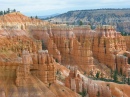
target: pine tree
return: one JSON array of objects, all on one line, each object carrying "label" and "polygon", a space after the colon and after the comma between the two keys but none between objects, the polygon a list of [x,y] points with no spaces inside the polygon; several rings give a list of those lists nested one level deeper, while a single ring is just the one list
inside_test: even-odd
[{"label": "pine tree", "polygon": [[111,80],[113,77],[113,72],[111,68]]},{"label": "pine tree", "polygon": [[3,11],[0,11],[0,15],[3,15]]},{"label": "pine tree", "polygon": [[113,75],[114,82],[117,82],[118,81],[117,74],[117,70],[114,71],[114,77]]},{"label": "pine tree", "polygon": [[16,9],[14,9],[13,12],[16,12]]},{"label": "pine tree", "polygon": [[1,10],[2,16],[4,14],[3,10],[2,12]]},{"label": "pine tree", "polygon": [[126,75],[123,75],[123,82],[125,85],[126,81]]},{"label": "pine tree", "polygon": [[37,18],[39,17],[35,16],[36,19],[39,19]]},{"label": "pine tree", "polygon": [[96,75],[97,80],[98,79],[100,75],[100,72],[97,72]]},{"label": "pine tree", "polygon": [[128,76],[128,85],[130,85],[130,78]]},{"label": "pine tree", "polygon": [[84,24],[83,23],[80,19],[79,24],[80,26]]},{"label": "pine tree", "polygon": [[4,11],[4,16],[6,13],[6,11]]},{"label": "pine tree", "polygon": [[10,8],[8,8],[7,13],[10,13]]}]

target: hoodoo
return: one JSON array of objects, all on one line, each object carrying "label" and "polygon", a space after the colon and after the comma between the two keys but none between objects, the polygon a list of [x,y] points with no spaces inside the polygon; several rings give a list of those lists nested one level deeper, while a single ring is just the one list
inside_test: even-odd
[{"label": "hoodoo", "polygon": [[130,82],[125,80],[129,79],[130,65],[130,36],[122,36],[119,31],[118,33],[114,26],[108,25],[97,26],[93,31],[89,25],[83,26],[70,26],[58,24],[54,24],[37,19],[27,17],[23,15],[19,12],[15,12],[0,16],[0,97],[81,97],[81,95],[84,97],[129,97],[130,95],[129,90],[130,86],[126,84]]}]

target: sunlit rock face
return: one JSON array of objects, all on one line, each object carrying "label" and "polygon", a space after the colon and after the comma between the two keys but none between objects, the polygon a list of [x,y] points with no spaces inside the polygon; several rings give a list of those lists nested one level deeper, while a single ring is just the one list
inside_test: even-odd
[{"label": "sunlit rock face", "polygon": [[129,87],[130,89],[129,85],[123,84],[119,84],[111,82],[106,82],[98,80],[93,80],[89,78],[86,77],[79,72],[76,67],[70,67],[70,70],[69,75],[65,80],[65,86],[71,89],[72,90],[82,94],[86,96],[85,97],[110,97],[115,96],[119,97],[121,96],[128,97],[129,94],[130,96],[130,93],[128,91]]},{"label": "sunlit rock face", "polygon": [[[24,50],[21,55],[21,57],[16,57],[18,58],[12,56],[12,60],[11,58],[7,60],[4,59],[0,61],[0,92],[1,97],[8,97],[6,96],[15,97],[27,97],[31,96],[40,97],[44,97],[49,96],[56,97],[56,95],[47,88],[45,84],[44,84],[42,80],[38,79],[38,76],[33,76],[31,70],[32,70],[33,61],[31,54],[26,50]],[[46,92],[41,91],[42,89]],[[35,67],[34,69],[36,70],[37,68]],[[56,75],[52,75],[50,76],[54,76]],[[24,92],[23,94],[23,90],[24,88]],[[49,73],[49,70],[48,71]],[[37,91],[34,91],[35,90]]]},{"label": "sunlit rock face", "polygon": [[[66,97],[66,95],[72,95],[69,97],[79,97],[79,95],[66,87],[57,83],[56,78],[55,72],[56,70],[55,65],[57,65],[56,61],[60,62],[61,58],[60,52],[56,49],[55,48],[53,52],[57,54],[54,57],[52,54],[48,53],[47,46],[48,48],[47,44],[51,38],[50,39],[51,34],[50,30],[49,30],[45,28],[54,25],[47,22],[41,21],[42,20],[27,17],[18,12],[14,12],[16,13],[5,14],[7,15],[0,16],[0,97],[52,97]],[[43,32],[46,33],[47,36],[42,35],[39,33]],[[40,40],[44,40],[45,47],[42,46],[43,42]],[[41,36],[37,37],[35,33],[37,33]],[[53,91],[56,90],[58,91]]]},{"label": "sunlit rock face", "polygon": [[48,51],[39,51],[38,58],[39,56],[39,68],[38,75],[40,76],[38,76],[40,80],[41,80],[45,83],[51,83],[55,82],[56,78],[55,77],[55,65],[56,63],[52,56],[51,57],[48,53]]},{"label": "sunlit rock face", "polygon": [[[107,66],[113,70],[118,70],[119,73],[120,71],[124,73],[127,71],[129,58],[124,58],[128,56],[125,56],[124,57],[125,51],[129,51],[129,38],[124,38],[120,33],[116,31],[114,27],[109,25],[99,26],[94,30],[91,30],[90,26],[74,26],[76,27],[70,26],[71,27],[66,26],[62,26],[58,25],[60,26],[52,26],[44,27],[43,30],[32,30],[33,35],[36,39],[43,40],[44,47],[45,46],[48,50],[49,54],[52,54],[54,58],[56,61],[65,65],[76,65],[81,69],[87,72],[88,73],[91,71],[93,71],[95,67],[95,64],[99,64],[95,62],[94,63],[95,59],[99,61],[99,63],[101,63]],[[124,56],[119,58],[120,55]],[[123,61],[123,62],[121,61],[122,59]]]},{"label": "sunlit rock face", "polygon": [[[49,45],[48,48],[49,52],[50,52],[55,54],[54,57],[56,54],[54,52],[54,48],[58,50],[59,54],[61,55],[61,59],[60,62],[65,65],[77,65],[81,68],[86,70],[87,72],[87,67],[91,68],[92,70],[93,66],[93,62],[92,49],[92,43],[91,45],[92,40],[88,40],[87,38],[89,37],[86,35],[89,35],[90,36],[89,38],[92,37],[94,32],[91,31],[89,27],[75,27],[77,28],[62,26],[56,26],[58,27],[53,27],[51,28],[52,32],[51,30],[53,36],[51,36],[51,40],[49,41],[51,44],[50,46],[49,43],[47,44]],[[81,30],[81,29],[84,31],[80,31],[83,33],[77,32]],[[53,49],[52,47],[53,45]],[[90,32],[90,35],[89,34]]]},{"label": "sunlit rock face", "polygon": [[126,43],[127,51],[130,51],[130,36],[125,36]]},{"label": "sunlit rock face", "polygon": [[82,90],[83,88],[83,81],[82,77],[78,74],[78,72],[77,68],[71,67],[70,70],[69,75],[65,80],[65,86],[78,93],[84,91]]},{"label": "sunlit rock face", "polygon": [[21,61],[22,60],[20,67],[19,65],[18,68],[16,70],[16,77],[17,75],[16,81],[16,85],[19,86],[23,86],[29,83],[30,83],[30,77],[29,79],[30,73],[30,65],[32,62],[31,56],[30,55],[28,51],[24,51],[23,50],[22,55]]},{"label": "sunlit rock face", "polygon": [[94,36],[94,37],[93,54],[95,58],[97,58],[99,61],[100,62],[105,64],[113,70],[118,70],[118,72],[123,72],[125,75],[127,72],[127,70],[129,66],[128,63],[128,57],[124,55],[127,49],[125,38],[118,33],[120,32],[116,32],[112,26],[110,26],[106,25],[106,26],[97,27],[96,31],[97,31],[98,34]]},{"label": "sunlit rock face", "polygon": [[[119,97],[122,96],[129,97],[129,85],[118,85],[118,84],[95,81],[81,75],[79,71],[87,75],[91,73],[91,76],[95,76],[99,70],[104,78],[109,78],[109,74],[104,71],[108,69],[117,70],[124,75],[128,76],[128,73],[130,69],[130,54],[129,50],[130,36],[123,37],[120,33],[116,31],[114,27],[109,25],[99,26],[93,31],[90,26],[67,26],[55,25],[36,19],[27,17],[18,12],[15,13],[11,13],[0,17],[0,97],[4,97],[8,96],[13,97],[70,97],[80,97],[77,93],[81,92],[85,92],[87,93],[86,97],[96,97],[100,95],[100,97],[108,97],[115,96]],[[65,75],[66,79],[65,77],[62,81],[56,79],[56,71],[60,69],[55,68],[60,68],[62,72],[60,76]],[[67,68],[63,66],[76,66],[76,68],[72,68],[66,71]],[[106,69],[102,68],[98,68],[106,66]],[[125,87],[127,89],[125,92]]]},{"label": "sunlit rock face", "polygon": [[16,73],[17,78],[16,79],[16,85],[19,86],[25,86],[23,85],[31,83],[29,79],[30,79],[31,72],[32,74],[32,75],[37,77],[38,78],[44,83],[54,83],[56,79],[55,76],[55,68],[54,66],[55,62],[53,58],[54,57],[49,56],[48,51],[39,51],[38,54],[32,54],[34,55],[29,54],[29,51],[23,51],[22,54],[22,61],[21,65],[17,68]]},{"label": "sunlit rock face", "polygon": [[[79,95],[72,91],[68,89],[64,86],[59,84],[56,82],[55,67],[57,64],[53,58],[52,55],[49,55],[47,50],[39,50],[38,53],[29,53],[29,51],[27,50],[23,50],[21,57],[14,58],[16,59],[6,60],[4,59],[0,61],[0,89],[1,87],[0,95],[2,95],[2,97],[6,97],[6,96],[10,95],[10,97],[15,97],[13,96],[20,97],[27,97],[31,96],[40,97],[47,97],[45,96],[54,97],[58,97],[60,96],[65,97],[65,95],[72,95],[69,97],[79,97]],[[64,90],[62,94],[62,91],[59,87]],[[56,89],[59,91],[54,91],[52,90]],[[23,94],[23,90],[24,88],[24,92]],[[11,91],[13,92],[10,92]]]},{"label": "sunlit rock face", "polygon": [[130,89],[129,85],[123,84],[118,84],[110,82],[105,82],[97,80],[99,81],[95,81],[90,79],[85,79],[84,88],[84,90],[87,92],[85,92],[87,97],[89,96],[90,97],[99,97],[97,96],[101,97],[99,96],[104,97],[110,97],[114,96],[121,97],[119,96],[130,97],[127,95],[130,95],[128,91],[129,87]]},{"label": "sunlit rock face", "polygon": [[46,22],[43,21],[38,19],[30,18],[24,15],[19,12],[14,12],[12,13],[0,16],[0,27],[1,29],[4,28],[12,30],[11,29],[28,30],[26,29],[33,27],[38,28],[40,26],[46,25],[50,23]]}]

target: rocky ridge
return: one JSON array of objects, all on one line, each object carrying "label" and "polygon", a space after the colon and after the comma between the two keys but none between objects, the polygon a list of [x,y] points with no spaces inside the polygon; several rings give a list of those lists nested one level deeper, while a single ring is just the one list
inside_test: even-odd
[{"label": "rocky ridge", "polygon": [[[129,8],[125,8],[123,9],[97,9],[83,10],[79,10],[69,11],[65,13],[49,18],[47,21],[50,21],[54,23],[61,23],[73,25],[79,25],[80,23],[85,25],[87,24],[91,25],[92,28],[94,28],[98,25],[107,25],[107,24],[116,26],[117,30],[121,32],[122,32],[122,34],[126,35],[126,33],[130,34],[130,21],[129,23],[130,17],[129,19],[130,14],[130,10]],[[82,22],[82,23],[80,22],[81,20]]]}]

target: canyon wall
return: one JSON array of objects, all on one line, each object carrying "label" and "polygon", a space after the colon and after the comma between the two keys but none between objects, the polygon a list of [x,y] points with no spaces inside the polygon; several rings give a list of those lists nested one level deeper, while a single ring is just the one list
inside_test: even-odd
[{"label": "canyon wall", "polygon": [[[53,24],[37,19],[27,17],[18,12],[14,12],[14,13],[7,14],[2,16],[0,16],[0,97],[9,97],[7,96],[14,97],[62,97],[66,97],[66,95],[70,95],[70,97],[79,97],[79,95],[68,88],[58,83],[56,77],[56,71],[57,71],[55,67],[57,65],[59,65],[56,61],[60,62],[61,58],[60,52],[59,52],[55,47],[53,51],[56,55],[54,56],[50,53],[48,53],[47,46],[48,41],[50,38],[50,34],[52,33],[48,33],[49,30],[45,28],[48,27],[53,26]],[[42,32],[42,34],[45,33],[46,36],[39,34]],[[36,33],[38,33],[39,37],[36,37]],[[45,47],[43,47],[43,44],[45,44]],[[54,91],[55,88],[58,91]],[[37,38],[40,38],[40,39],[37,40]],[[43,40],[45,41],[40,41]]]},{"label": "canyon wall", "polygon": [[113,70],[118,70],[118,72],[122,73],[123,71],[123,74],[127,74],[127,73],[129,66],[128,61],[128,57],[126,56],[125,55],[126,52],[128,47],[126,46],[126,42],[124,37],[120,35],[120,33],[115,31],[113,27],[111,26],[103,26],[101,27],[97,27],[96,32],[97,30],[98,35],[94,36],[94,37],[93,54],[96,59],[98,59],[98,61],[108,66],[109,67]]},{"label": "canyon wall", "polygon": [[[27,96],[34,97],[32,96],[39,97],[66,97],[66,95],[69,97],[78,97],[80,96],[76,93],[83,92],[87,93],[86,97],[94,97],[98,96],[103,97],[108,97],[115,96],[119,97],[123,95],[123,92],[125,97],[129,97],[129,93],[126,91],[124,91],[123,85],[111,84],[113,86],[109,86],[110,83],[102,82],[98,81],[94,81],[82,75],[83,74],[89,76],[95,76],[97,72],[101,72],[103,78],[110,78],[110,74],[109,70],[115,71],[116,70],[123,75],[127,77],[130,69],[130,51],[129,49],[130,37],[123,37],[120,33],[116,31],[114,27],[109,25],[99,26],[93,31],[90,26],[70,26],[56,25],[45,22],[38,19],[30,18],[27,17],[18,12],[15,13],[11,13],[0,17],[0,94],[3,97],[10,95],[10,97],[29,97]],[[59,76],[65,75],[62,81],[57,79],[56,76],[59,67],[63,69]],[[115,85],[117,89],[112,89]],[[71,66],[76,66],[76,68],[72,68]],[[120,93],[116,93],[119,89]],[[69,70],[65,67],[70,67]],[[129,86],[124,86],[127,87],[129,90]],[[82,73],[81,75],[79,71]],[[115,93],[112,91],[116,91]]]},{"label": "canyon wall", "polygon": [[[88,73],[90,73],[90,71],[94,71],[94,69],[98,67],[95,66],[95,59],[99,61],[98,62],[103,64],[107,66],[114,71],[114,70],[118,70],[118,72],[123,72],[123,74],[127,75],[127,70],[129,67],[128,63],[129,60],[125,54],[128,51],[129,47],[129,38],[125,38],[118,32],[117,32],[113,26],[106,25],[104,26],[98,26],[95,31],[91,30],[90,26],[79,26],[75,27],[71,26],[70,27],[64,26],[53,26],[47,30],[39,33],[44,33],[44,35],[38,34],[36,35],[42,37],[43,38],[37,38],[42,40],[48,33],[48,38],[46,38],[47,42],[47,45],[45,44],[49,52],[49,54],[52,54],[56,61],[65,65],[76,65],[82,70]],[[35,34],[33,34],[34,35],[35,37]]]}]

